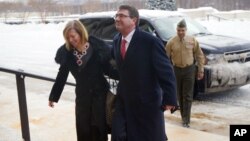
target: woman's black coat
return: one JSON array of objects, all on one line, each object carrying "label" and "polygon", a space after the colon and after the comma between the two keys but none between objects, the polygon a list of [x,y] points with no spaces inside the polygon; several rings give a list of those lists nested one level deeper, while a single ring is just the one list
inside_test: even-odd
[{"label": "woman's black coat", "polygon": [[70,71],[76,81],[75,94],[76,92],[76,123],[77,133],[78,139],[87,130],[93,125],[97,126],[101,134],[101,138],[105,139],[107,135],[106,127],[105,108],[105,104],[106,94],[109,89],[109,85],[107,81],[104,76],[104,74],[110,75],[109,74],[111,66],[109,62],[111,57],[110,56],[110,47],[101,40],[95,37],[91,36],[89,38],[90,48],[92,48],[92,54],[84,67],[79,67],[77,64],[72,51],[68,51],[64,45],[59,48],[56,55],[55,61],[60,64],[59,71],[56,78],[56,82],[54,84],[49,97],[49,101],[58,102],[66,82],[69,73]]}]

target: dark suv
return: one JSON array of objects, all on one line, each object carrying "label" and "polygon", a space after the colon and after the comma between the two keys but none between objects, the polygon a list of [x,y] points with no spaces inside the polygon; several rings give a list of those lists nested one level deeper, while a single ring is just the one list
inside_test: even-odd
[{"label": "dark suv", "polygon": [[[176,24],[184,18],[187,22],[188,34],[194,35],[199,42],[202,49],[206,57],[205,76],[203,80],[196,81],[195,90],[196,95],[198,92],[205,93],[218,92],[245,85],[245,84],[250,83],[250,42],[245,40],[226,36],[216,35],[212,34],[205,28],[198,23],[184,15],[180,13],[174,11],[148,10],[139,10],[140,16],[140,22],[139,27],[143,30],[152,34],[160,38],[165,45],[168,40],[176,34]],[[114,20],[113,18],[116,12],[114,11],[107,12],[89,13],[84,15],[80,18],[81,22],[85,25],[90,35],[94,35],[105,40],[107,43],[111,44],[114,36],[117,32],[114,25]]]}]

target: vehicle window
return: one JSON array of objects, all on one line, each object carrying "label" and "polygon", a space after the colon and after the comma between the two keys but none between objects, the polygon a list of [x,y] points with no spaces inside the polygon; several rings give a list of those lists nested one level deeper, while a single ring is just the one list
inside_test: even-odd
[{"label": "vehicle window", "polygon": [[81,19],[81,21],[85,26],[86,27],[89,34],[89,35],[93,35],[102,39],[107,40],[113,40],[113,38],[117,32],[114,25],[114,20],[111,18],[92,18],[88,19]]},{"label": "vehicle window", "polygon": [[83,23],[87,30],[90,35],[95,35],[96,30],[95,32],[95,30],[90,30],[93,29],[97,29],[95,28],[99,25],[97,24],[101,21],[98,19],[81,19],[79,20]]},{"label": "vehicle window", "polygon": [[139,27],[140,29],[150,33],[154,34],[154,30],[151,24],[147,21],[143,19],[140,19]]},{"label": "vehicle window", "polygon": [[114,24],[114,20],[111,18],[109,19],[104,20],[100,26],[99,33],[101,37],[101,38],[111,40],[113,40],[113,38],[117,33],[117,31]]},{"label": "vehicle window", "polygon": [[[183,19],[184,17],[180,17],[174,16],[172,17],[162,17],[158,18],[153,21],[154,26],[158,32],[159,36],[164,40],[166,41],[170,39],[172,37],[176,35],[176,29],[177,23]],[[206,30],[203,26],[193,20],[189,18],[185,17],[185,22],[186,20],[187,26],[187,34],[192,35],[201,34],[210,34],[210,32]]]}]

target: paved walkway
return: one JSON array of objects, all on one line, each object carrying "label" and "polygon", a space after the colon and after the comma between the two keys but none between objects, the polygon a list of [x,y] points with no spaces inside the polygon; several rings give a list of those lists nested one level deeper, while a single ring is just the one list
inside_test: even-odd
[{"label": "paved walkway", "polygon": [[[76,141],[75,127],[74,106],[74,100],[68,96],[72,94],[73,88],[66,86],[64,93],[59,103],[54,106],[56,107],[52,109],[47,106],[48,100],[48,94],[53,83],[43,82],[36,83],[32,80],[28,80],[26,84],[27,99],[29,119],[29,123],[31,139],[33,141]],[[13,82],[5,81],[5,78],[0,78],[0,141],[22,141],[21,132],[20,119],[18,105],[17,93],[15,83],[15,79],[13,76]],[[230,139],[227,137],[209,133],[196,130],[189,128],[184,128],[180,126],[175,125],[166,123],[166,129],[169,141],[227,141]],[[39,87],[34,87],[34,84],[39,85]],[[6,79],[10,79],[7,76]]]},{"label": "paved walkway", "polygon": [[196,130],[189,128],[183,128],[183,127],[170,124],[166,124],[166,129],[169,140],[170,141],[229,141],[229,137],[219,135],[205,132]]}]

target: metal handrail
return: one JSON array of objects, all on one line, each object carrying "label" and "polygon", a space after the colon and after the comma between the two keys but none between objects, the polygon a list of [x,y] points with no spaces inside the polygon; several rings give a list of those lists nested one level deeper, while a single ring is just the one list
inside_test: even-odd
[{"label": "metal handrail", "polygon": [[211,14],[207,14],[207,19],[209,22],[210,17],[213,17],[218,19],[218,21],[225,20],[227,20],[225,21],[231,20],[217,15]]},{"label": "metal handrail", "polygon": [[[0,67],[0,71],[6,72],[8,73],[17,74],[33,78],[44,80],[48,81],[55,82],[55,79],[53,78],[48,77],[35,74],[25,72],[25,71],[21,69],[15,70],[6,68]],[[67,82],[65,83],[68,85],[75,86],[75,83]]]},{"label": "metal handrail", "polygon": [[[28,114],[26,98],[25,85],[24,77],[29,77],[42,80],[50,81],[55,82],[55,79],[53,78],[48,77],[30,73],[28,73],[21,69],[15,70],[7,68],[1,67],[0,65],[0,71],[8,73],[11,73],[16,75],[16,81],[18,98],[19,108],[20,118],[21,122],[21,126],[22,136],[24,141],[30,141],[30,135],[28,118]],[[116,89],[116,87],[118,82],[117,80],[113,81],[109,80],[112,78],[110,78],[107,75],[106,78],[108,79],[111,86],[111,89]],[[76,84],[74,83],[66,82],[67,85],[75,86]]]},{"label": "metal handrail", "polygon": [[[43,80],[55,82],[55,79],[35,74],[24,72],[25,71],[20,69],[16,70],[0,67],[0,71],[8,73],[11,73],[16,75],[16,79],[17,91],[18,97],[19,109],[21,124],[22,137],[24,141],[30,141],[30,135],[28,118],[28,114],[26,98],[25,85],[24,77],[29,77]],[[75,86],[75,84],[74,83],[66,82],[67,85]]]}]

